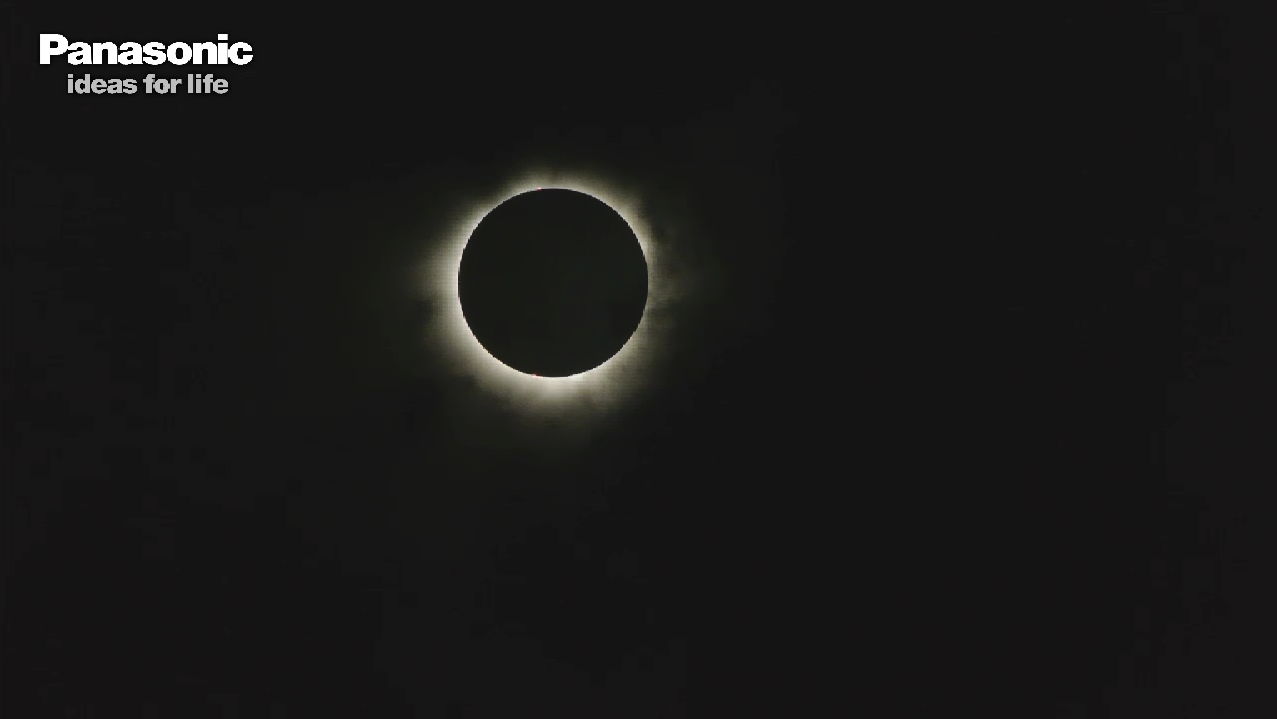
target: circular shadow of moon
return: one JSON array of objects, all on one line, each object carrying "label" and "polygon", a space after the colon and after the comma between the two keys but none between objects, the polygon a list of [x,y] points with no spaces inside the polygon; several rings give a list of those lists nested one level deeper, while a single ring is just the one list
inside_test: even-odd
[{"label": "circular shadow of moon", "polygon": [[563,377],[583,373],[601,365],[618,352],[633,335],[643,315],[648,293],[648,266],[637,237],[626,221],[606,203],[585,193],[562,189],[543,189],[516,195],[491,210],[474,229],[462,253],[457,287],[464,319],[478,342],[496,359],[521,373],[546,377]]}]

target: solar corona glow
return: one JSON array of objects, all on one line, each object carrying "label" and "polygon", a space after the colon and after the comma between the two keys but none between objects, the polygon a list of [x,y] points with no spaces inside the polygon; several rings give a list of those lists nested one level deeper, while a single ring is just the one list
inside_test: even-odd
[{"label": "solar corona glow", "polygon": [[[650,372],[654,350],[659,343],[659,324],[654,316],[669,304],[671,294],[662,279],[662,266],[648,225],[644,222],[634,195],[621,192],[601,181],[581,179],[570,180],[548,173],[532,173],[464,212],[445,234],[437,250],[425,265],[424,288],[438,310],[431,338],[444,349],[455,372],[470,376],[480,388],[509,400],[515,407],[529,411],[609,408],[630,397],[637,384]],[[646,266],[647,296],[636,328],[620,349],[594,368],[563,376],[544,376],[523,372],[504,363],[488,351],[472,331],[462,307],[460,281],[462,262],[467,244],[486,217],[509,199],[540,190],[569,190],[589,196],[607,205],[628,225],[641,250]]]}]

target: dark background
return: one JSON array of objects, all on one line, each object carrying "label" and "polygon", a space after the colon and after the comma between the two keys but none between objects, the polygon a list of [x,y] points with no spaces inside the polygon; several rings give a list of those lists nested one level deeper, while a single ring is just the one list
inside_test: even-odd
[{"label": "dark background", "polygon": [[[949,712],[1022,717],[1267,717],[1272,594],[1268,536],[1273,354],[1263,264],[1271,255],[1271,103],[1258,23],[1220,10],[1163,1],[1116,13],[974,9],[824,16],[790,6],[706,13],[649,6],[397,11],[355,6],[278,15],[185,7],[130,14],[117,7],[27,9],[4,3],[3,126],[3,714],[8,717],[814,716],[829,698],[875,716]],[[637,189],[677,260],[681,297],[659,361],[637,398],[573,434],[511,421],[502,405],[448,370],[423,332],[434,310],[413,286],[413,272],[446,217],[529,166],[586,168]],[[251,65],[205,68],[231,84],[226,96],[66,95],[65,74],[185,76],[188,69],[37,65],[39,32],[85,41],[205,41],[224,31],[256,48]]]}]

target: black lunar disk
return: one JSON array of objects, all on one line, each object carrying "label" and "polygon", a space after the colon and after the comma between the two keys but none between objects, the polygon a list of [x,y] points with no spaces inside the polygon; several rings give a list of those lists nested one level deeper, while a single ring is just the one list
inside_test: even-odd
[{"label": "black lunar disk", "polygon": [[467,242],[460,262],[459,293],[464,319],[480,344],[499,361],[523,373],[548,377],[570,376],[595,368],[617,353],[634,333],[642,317],[647,298],[647,264],[636,235],[625,220],[607,204],[585,193],[560,188],[525,192],[502,203],[483,218]]}]

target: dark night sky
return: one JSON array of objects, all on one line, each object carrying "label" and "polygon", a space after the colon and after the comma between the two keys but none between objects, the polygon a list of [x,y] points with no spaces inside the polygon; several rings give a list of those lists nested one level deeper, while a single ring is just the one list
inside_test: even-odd
[{"label": "dark night sky", "polygon": [[[429,7],[393,16],[363,6],[287,17],[182,8],[131,18],[116,7],[41,13],[3,4],[3,517],[2,714],[7,717],[807,716],[827,688],[860,713],[1037,717],[1267,716],[1272,590],[1262,509],[1272,433],[1271,323],[1260,263],[1271,258],[1271,144],[1258,32],[1247,19],[1169,2],[1125,15],[975,13],[834,20],[776,8],[704,18],[638,5],[572,18],[539,6],[508,14]],[[414,287],[416,268],[449,218],[528,168],[550,165],[611,177],[642,195],[652,227],[673,246],[679,294],[657,359],[634,399],[598,416],[525,419],[446,364],[424,330],[438,310]],[[255,45],[252,64],[204,69],[231,82],[227,96],[66,95],[66,66],[36,64],[39,32],[81,40],[202,41],[224,32]],[[186,74],[167,68],[77,67],[101,77]]]}]

